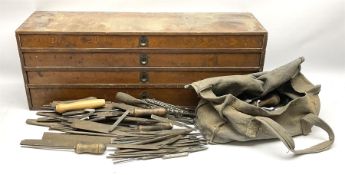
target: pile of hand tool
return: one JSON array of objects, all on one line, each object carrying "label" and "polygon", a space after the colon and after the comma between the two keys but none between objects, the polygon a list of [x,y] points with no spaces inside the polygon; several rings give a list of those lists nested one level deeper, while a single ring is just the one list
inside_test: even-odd
[{"label": "pile of hand tool", "polygon": [[42,139],[30,139],[22,140],[21,145],[28,147],[44,149],[62,149],[73,150],[77,153],[103,154],[109,148],[115,148],[117,149],[106,157],[113,159],[114,163],[122,162],[132,160],[142,160],[158,158],[163,158],[163,159],[186,156],[190,153],[207,149],[205,140],[194,126],[194,119],[195,117],[193,109],[179,107],[153,99],[138,99],[124,93],[119,92],[115,95],[118,102],[110,102],[92,97],[82,99],[66,101],[54,101],[49,104],[42,107],[43,111],[36,112],[39,118],[35,119],[28,119],[27,124],[49,127],[50,130],[55,130],[60,132],[44,132]]}]

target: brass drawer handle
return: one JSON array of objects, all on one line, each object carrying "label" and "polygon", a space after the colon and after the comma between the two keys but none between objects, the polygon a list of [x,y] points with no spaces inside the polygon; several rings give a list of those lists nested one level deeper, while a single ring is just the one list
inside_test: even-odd
[{"label": "brass drawer handle", "polygon": [[141,72],[140,75],[140,82],[145,83],[149,81],[149,77],[147,73],[145,72]]},{"label": "brass drawer handle", "polygon": [[141,54],[139,57],[139,61],[141,65],[147,65],[148,64],[148,60],[149,58],[147,54]]},{"label": "brass drawer handle", "polygon": [[147,47],[149,42],[147,37],[145,36],[140,36],[139,39],[139,46],[142,47]]},{"label": "brass drawer handle", "polygon": [[150,98],[149,97],[149,95],[147,91],[144,91],[140,93],[140,99]]}]

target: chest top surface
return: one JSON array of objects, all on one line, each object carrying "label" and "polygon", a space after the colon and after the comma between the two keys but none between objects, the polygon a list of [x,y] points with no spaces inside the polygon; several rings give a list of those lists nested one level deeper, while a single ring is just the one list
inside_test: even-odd
[{"label": "chest top surface", "polygon": [[109,33],[132,34],[138,33],[167,34],[218,34],[222,33],[226,34],[237,33],[265,33],[266,31],[254,16],[250,13],[145,13],[123,12],[58,12],[36,11],[17,29],[17,33],[102,33],[105,34]]}]

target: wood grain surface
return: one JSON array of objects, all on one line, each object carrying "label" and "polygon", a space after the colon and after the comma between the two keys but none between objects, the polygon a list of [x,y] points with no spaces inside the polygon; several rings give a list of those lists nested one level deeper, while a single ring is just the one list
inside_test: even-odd
[{"label": "wood grain surface", "polygon": [[30,109],[35,109],[54,100],[64,100],[94,96],[113,101],[116,92],[122,91],[138,97],[148,96],[177,105],[195,106],[197,102],[197,95],[191,90],[183,89],[184,85],[205,78],[238,74],[244,74],[261,71],[263,67],[267,37],[267,32],[252,14],[248,13],[122,13],[100,12],[52,12],[36,11],[16,30],[18,47],[29,105]]}]

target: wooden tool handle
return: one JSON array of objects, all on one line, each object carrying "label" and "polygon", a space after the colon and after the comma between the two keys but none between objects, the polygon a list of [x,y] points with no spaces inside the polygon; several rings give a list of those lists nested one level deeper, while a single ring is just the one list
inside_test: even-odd
[{"label": "wooden tool handle", "polygon": [[138,106],[142,107],[147,106],[147,103],[142,100],[136,98],[128,94],[120,92],[119,91],[116,95],[116,100],[117,100],[130,105]]},{"label": "wooden tool handle", "polygon": [[86,100],[97,99],[96,97],[87,97],[85,98],[73,100],[58,101],[54,101],[50,104],[53,108],[54,107],[58,104],[63,103],[73,103],[74,102]]},{"label": "wooden tool handle", "polygon": [[56,112],[62,113],[67,111],[78,110],[86,109],[91,108],[97,108],[101,107],[105,105],[105,100],[103,99],[92,99],[90,100],[84,100],[71,103],[63,104],[57,104],[56,107]]},{"label": "wooden tool handle", "polygon": [[163,116],[167,114],[167,110],[164,108],[160,108],[146,109],[134,108],[133,115],[134,116],[138,117],[145,116],[151,116],[152,114],[160,116]]},{"label": "wooden tool handle", "polygon": [[270,107],[278,105],[280,102],[280,97],[277,95],[273,95],[265,99],[263,99],[263,100],[259,102],[258,106],[261,107]]},{"label": "wooden tool handle", "polygon": [[82,144],[80,143],[75,146],[75,152],[79,154],[85,153],[94,154],[102,154],[104,153],[106,149],[106,145],[104,144]]}]

